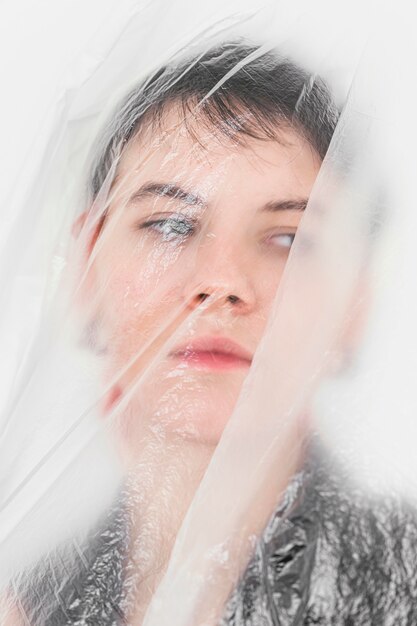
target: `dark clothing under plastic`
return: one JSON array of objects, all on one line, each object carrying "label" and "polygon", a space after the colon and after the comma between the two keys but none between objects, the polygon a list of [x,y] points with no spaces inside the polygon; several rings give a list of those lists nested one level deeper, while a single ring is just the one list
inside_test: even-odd
[{"label": "dark clothing under plastic", "polygon": [[[227,605],[221,626],[415,626],[417,621],[417,515],[412,508],[396,498],[366,496],[347,479],[319,446],[311,446],[304,469],[293,479],[280,506],[270,520],[250,564]],[[79,563],[68,562],[63,553],[49,557],[40,571],[33,572],[24,582],[25,592],[19,595],[31,626],[117,626],[127,623],[124,618],[135,591],[134,573],[130,574],[127,555],[129,532],[129,516],[120,502],[109,514],[101,528],[94,534],[86,550],[78,546]],[[64,573],[65,582],[61,584],[59,578]]]}]

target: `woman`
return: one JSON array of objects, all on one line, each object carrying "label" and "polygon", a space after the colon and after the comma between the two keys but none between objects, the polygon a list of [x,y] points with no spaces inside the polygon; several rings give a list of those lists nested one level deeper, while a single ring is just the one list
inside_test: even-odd
[{"label": "woman", "polygon": [[[29,624],[141,624],[163,576],[180,526],[233,411],[264,333],[292,244],[337,123],[338,111],[325,84],[288,60],[241,42],[229,42],[191,60],[166,66],[133,90],[114,113],[98,145],[90,179],[88,207],[73,224],[76,314],[85,346],[100,358],[105,389],[100,418],[107,422],[123,468],[123,483],[116,502],[77,550],[62,546],[14,583],[20,612]],[[394,500],[371,502],[346,480],[310,434],[309,413],[304,407],[293,419],[285,440],[293,455],[278,464],[285,496],[276,488],[272,496],[277,507],[252,554],[242,548],[240,581],[225,608],[223,624],[413,624],[417,619],[413,601],[417,587],[413,566],[417,536],[413,513]],[[341,356],[353,349],[362,324],[356,310],[338,330],[335,356],[325,366],[338,370]],[[301,234],[306,284],[314,261],[315,239]],[[221,606],[231,591],[229,578],[223,585],[217,583],[216,602]],[[290,318],[285,331],[295,347],[299,326]],[[310,304],[313,309],[323,288],[316,282]],[[253,527],[262,530],[266,520],[261,512]],[[8,623],[24,623],[15,611]]]}]

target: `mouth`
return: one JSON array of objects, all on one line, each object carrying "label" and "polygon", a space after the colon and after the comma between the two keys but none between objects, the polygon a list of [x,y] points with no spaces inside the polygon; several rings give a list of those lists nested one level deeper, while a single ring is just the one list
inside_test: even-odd
[{"label": "mouth", "polygon": [[192,340],[174,349],[170,354],[171,357],[180,362],[183,366],[188,367],[205,370],[226,370],[242,368],[249,368],[252,361],[252,357],[250,353],[231,339],[224,337],[203,337],[198,339]]}]

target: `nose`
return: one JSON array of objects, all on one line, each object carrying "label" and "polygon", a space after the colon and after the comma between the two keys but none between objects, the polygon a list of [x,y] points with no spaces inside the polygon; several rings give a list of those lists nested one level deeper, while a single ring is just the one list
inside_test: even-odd
[{"label": "nose", "polygon": [[211,297],[212,301],[211,306],[229,307],[235,314],[247,314],[254,310],[256,303],[256,292],[249,267],[250,263],[241,249],[224,248],[219,251],[219,246],[211,244],[200,249],[190,270],[184,291],[184,296],[186,304],[189,308],[194,309]]}]

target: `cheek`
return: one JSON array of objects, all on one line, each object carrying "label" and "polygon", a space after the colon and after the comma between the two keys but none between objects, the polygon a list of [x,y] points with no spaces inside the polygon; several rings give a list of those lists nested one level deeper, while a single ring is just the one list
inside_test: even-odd
[{"label": "cheek", "polygon": [[116,263],[108,262],[100,267],[100,283],[103,288],[103,296],[100,301],[99,311],[109,355],[117,363],[124,362],[140,350],[143,345],[155,337],[163,328],[170,316],[180,304],[184,278],[180,270],[181,264],[172,262],[172,256],[169,262],[158,254],[148,254],[138,258],[118,258]]},{"label": "cheek", "polygon": [[257,281],[257,287],[259,307],[262,312],[262,316],[266,321],[270,314],[277,296],[278,291],[282,280],[286,262],[286,260],[275,262],[271,262],[268,266],[263,268],[264,271],[259,273]]}]

